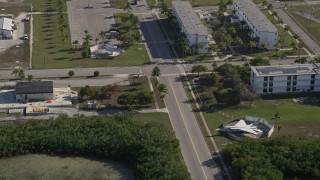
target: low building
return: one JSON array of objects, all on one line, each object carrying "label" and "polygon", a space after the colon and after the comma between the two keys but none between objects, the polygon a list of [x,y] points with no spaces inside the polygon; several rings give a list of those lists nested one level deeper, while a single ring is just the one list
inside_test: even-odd
[{"label": "low building", "polygon": [[261,66],[251,66],[251,75],[250,79],[251,85],[252,90],[257,94],[267,94],[288,93],[307,92],[320,91],[320,64],[301,64],[297,65],[293,65]]},{"label": "low building", "polygon": [[261,11],[257,5],[255,4],[250,0],[233,0],[233,4],[232,9],[234,13],[232,14],[238,17],[238,19],[237,19],[233,17],[230,22],[240,22],[241,26],[246,29],[250,30],[248,34],[251,38],[257,41],[257,45],[259,48],[263,48],[266,44],[268,46],[267,50],[273,50],[277,48],[276,46],[278,39],[278,34],[277,29],[270,21]]},{"label": "low building", "polygon": [[12,18],[4,17],[0,17],[0,39],[11,39],[12,37],[12,33],[14,25]]},{"label": "low building", "polygon": [[194,11],[192,7],[188,1],[173,1],[172,4],[173,5],[172,10],[173,14],[177,19],[177,21],[181,29],[181,30],[186,36],[188,40],[189,44],[189,45],[193,50],[197,49],[195,47],[200,45],[202,47],[197,50],[199,54],[207,53],[209,52],[208,43],[208,37],[209,33],[208,32],[203,24],[200,19]]},{"label": "low building", "polygon": [[53,82],[51,81],[37,81],[33,82],[17,82],[15,92],[16,100],[19,101],[40,101],[49,100],[53,99],[54,95],[53,94]]}]

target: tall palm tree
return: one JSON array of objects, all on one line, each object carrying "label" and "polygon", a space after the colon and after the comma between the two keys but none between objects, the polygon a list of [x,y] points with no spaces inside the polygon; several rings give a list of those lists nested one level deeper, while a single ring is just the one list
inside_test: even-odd
[{"label": "tall palm tree", "polygon": [[[282,118],[281,114],[278,112],[277,112],[273,115],[275,116],[271,119],[274,120],[278,123],[277,124],[279,123],[276,121]],[[278,136],[281,129],[281,126],[278,125],[277,130],[278,130]]]},{"label": "tall palm tree", "polygon": [[254,41],[250,41],[249,44],[248,44],[251,49],[251,55],[252,53],[252,48],[257,46],[257,43]]},{"label": "tall palm tree", "polygon": [[167,91],[168,91],[166,86],[163,84],[159,84],[157,88],[158,90],[161,94],[161,98],[164,98],[165,96],[166,93],[167,95]]}]

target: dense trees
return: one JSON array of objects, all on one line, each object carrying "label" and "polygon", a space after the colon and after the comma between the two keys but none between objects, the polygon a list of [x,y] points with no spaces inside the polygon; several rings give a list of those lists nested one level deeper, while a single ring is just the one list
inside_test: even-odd
[{"label": "dense trees", "polygon": [[133,93],[127,92],[129,93],[124,93],[120,95],[119,95],[117,100],[118,104],[128,106],[136,105],[137,106],[146,106],[151,104],[155,102],[154,97],[152,92],[144,91],[140,91],[142,92]]},{"label": "dense trees", "polygon": [[118,115],[111,118],[105,117],[86,117],[78,116],[71,118],[65,116],[61,116],[55,120],[33,120],[12,124],[0,125],[0,157],[4,157],[34,153],[38,153],[97,156],[103,158],[107,157],[112,159],[124,161],[132,165],[135,170],[136,179],[191,179],[181,159],[178,140],[174,138],[174,134],[166,128],[161,123],[144,123],[137,121],[132,121],[132,116],[126,115]]},{"label": "dense trees", "polygon": [[257,140],[245,140],[239,143],[228,146],[224,149],[223,153],[226,159],[231,162],[234,171],[238,178],[245,179],[282,179],[284,178],[320,179],[320,139],[301,139],[290,137],[279,137],[256,141]]}]

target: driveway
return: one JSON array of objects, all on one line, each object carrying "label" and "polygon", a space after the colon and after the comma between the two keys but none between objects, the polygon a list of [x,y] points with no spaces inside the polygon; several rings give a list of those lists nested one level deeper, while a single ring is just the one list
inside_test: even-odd
[{"label": "driveway", "polygon": [[[115,23],[113,16],[114,13],[120,13],[124,11],[122,9],[106,8],[106,6],[109,6],[109,0],[74,0],[70,1],[66,1],[67,5],[69,21],[70,30],[71,34],[71,41],[79,40],[79,44],[82,44],[84,35],[85,35],[84,30],[88,30],[90,35],[95,39],[101,31],[106,31],[110,29],[111,25]],[[84,8],[90,4],[94,8]]]}]

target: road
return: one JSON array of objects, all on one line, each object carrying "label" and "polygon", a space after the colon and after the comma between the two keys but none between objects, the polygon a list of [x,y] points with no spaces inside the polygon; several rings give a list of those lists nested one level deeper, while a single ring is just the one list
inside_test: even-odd
[{"label": "road", "polygon": [[[277,14],[285,23],[289,25],[292,31],[299,36],[302,41],[316,54],[319,53],[320,55],[320,47],[313,39],[309,37],[307,33],[302,29],[300,27],[287,13],[283,10],[284,6],[277,2],[271,1],[267,1],[273,5],[274,9],[277,13]],[[289,2],[288,5],[290,5]]]}]

